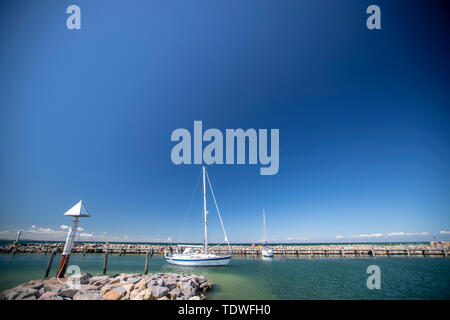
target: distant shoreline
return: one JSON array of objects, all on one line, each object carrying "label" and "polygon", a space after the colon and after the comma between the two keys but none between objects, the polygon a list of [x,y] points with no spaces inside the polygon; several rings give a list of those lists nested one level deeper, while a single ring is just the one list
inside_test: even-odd
[{"label": "distant shoreline", "polygon": [[[384,242],[270,242],[271,245],[278,246],[294,246],[335,245],[390,245],[413,244],[430,244],[430,241],[388,241]],[[199,242],[136,242],[116,241],[77,241],[74,242],[77,243],[103,244],[107,242],[110,244],[139,245],[165,245],[165,246],[181,244],[186,245],[203,245]],[[64,243],[66,240],[41,240],[21,239],[19,242],[23,244],[32,243]],[[261,244],[261,242],[234,242],[229,245],[250,246],[253,244]],[[0,247],[15,241],[15,239],[0,239]],[[222,243],[210,243],[210,245],[225,245]]]}]

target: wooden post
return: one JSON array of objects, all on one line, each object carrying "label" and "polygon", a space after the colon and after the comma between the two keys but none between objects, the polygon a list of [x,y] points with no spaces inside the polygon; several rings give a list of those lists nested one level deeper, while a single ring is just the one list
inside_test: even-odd
[{"label": "wooden post", "polygon": [[283,257],[285,257],[285,247],[283,245]]},{"label": "wooden post", "polygon": [[447,249],[444,249],[443,252],[445,258],[449,258],[448,257]]},{"label": "wooden post", "polygon": [[103,273],[104,276],[106,273],[107,268],[108,256],[108,249],[106,249],[104,255]]},{"label": "wooden post", "polygon": [[56,251],[57,250],[53,249],[50,255],[48,263],[45,274],[45,278],[47,278],[49,274],[53,260],[56,253]]},{"label": "wooden post", "polygon": [[146,253],[145,263],[144,274],[148,274],[149,258],[150,253],[148,250]]},{"label": "wooden post", "polygon": [[410,249],[407,249],[407,256],[410,257],[411,256],[410,251]]}]

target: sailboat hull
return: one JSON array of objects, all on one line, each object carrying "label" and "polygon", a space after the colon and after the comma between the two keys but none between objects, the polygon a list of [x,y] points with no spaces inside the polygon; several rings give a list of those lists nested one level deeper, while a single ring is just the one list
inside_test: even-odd
[{"label": "sailboat hull", "polygon": [[266,247],[261,250],[261,255],[264,257],[273,257],[274,253],[272,249],[268,247]]},{"label": "sailboat hull", "polygon": [[187,256],[183,257],[183,255],[175,255],[171,257],[166,257],[167,262],[175,265],[190,266],[198,267],[203,266],[224,266],[228,264],[231,259],[231,256],[223,256],[205,257]]}]

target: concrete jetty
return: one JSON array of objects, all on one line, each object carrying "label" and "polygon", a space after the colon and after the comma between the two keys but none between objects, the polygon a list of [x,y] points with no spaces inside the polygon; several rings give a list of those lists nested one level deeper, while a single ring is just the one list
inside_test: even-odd
[{"label": "concrete jetty", "polygon": [[[364,256],[394,256],[417,257],[447,257],[450,250],[450,243],[447,242],[439,244],[435,243],[425,244],[391,244],[387,245],[379,244],[339,244],[317,245],[312,244],[308,245],[271,245],[275,255],[281,256],[328,257],[339,256],[344,257],[355,256],[359,257]],[[86,243],[75,243],[72,249],[72,253],[86,254],[97,253],[104,253],[107,249],[109,254],[114,255],[124,255],[128,254],[141,255],[161,255],[170,245],[153,244],[104,243],[84,242]],[[64,242],[50,242],[48,243],[24,243],[17,245],[13,243],[5,245],[0,247],[0,253],[26,253],[49,254],[54,250],[59,253],[63,251]],[[233,255],[252,256],[257,256],[261,253],[257,246],[253,247],[249,245],[231,245]],[[216,253],[224,253],[228,252],[228,247],[223,245],[219,246],[211,245],[210,250]],[[176,250],[176,245],[171,245]]]}]

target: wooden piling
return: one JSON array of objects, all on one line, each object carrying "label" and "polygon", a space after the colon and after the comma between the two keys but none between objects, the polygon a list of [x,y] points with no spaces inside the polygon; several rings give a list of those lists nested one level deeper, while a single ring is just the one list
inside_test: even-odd
[{"label": "wooden piling", "polygon": [[106,273],[107,268],[108,256],[108,249],[106,249],[104,255],[103,273],[104,276]]},{"label": "wooden piling", "polygon": [[55,254],[56,256],[56,251],[57,250],[53,249],[50,255],[48,263],[45,274],[45,278],[47,278],[49,274],[51,267]]},{"label": "wooden piling", "polygon": [[148,250],[146,253],[145,263],[144,274],[148,274],[149,258],[150,253]]},{"label": "wooden piling", "polygon": [[447,258],[448,258],[448,256],[447,249],[444,249],[443,252],[444,257]]}]

